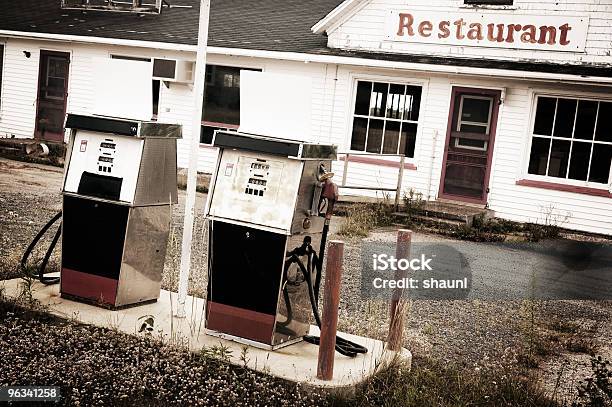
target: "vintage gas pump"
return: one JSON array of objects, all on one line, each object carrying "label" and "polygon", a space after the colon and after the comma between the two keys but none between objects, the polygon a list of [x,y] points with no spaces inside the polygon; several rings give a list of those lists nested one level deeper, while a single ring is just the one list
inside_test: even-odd
[{"label": "vintage gas pump", "polygon": [[[209,274],[206,310],[206,327],[209,334],[268,349],[275,349],[300,341],[309,333],[311,316],[314,312],[318,323],[317,302],[323,249],[332,209],[337,195],[337,188],[331,181],[333,174],[328,171],[336,157],[336,147],[260,136],[230,131],[216,131],[213,144],[220,149],[216,170],[212,180],[206,210],[209,229]],[[352,354],[358,351],[353,348],[347,351]]]},{"label": "vintage gas pump", "polygon": [[181,126],[160,123],[68,114],[66,127],[71,129],[63,189],[63,207],[61,277],[60,291],[62,296],[113,308],[157,300],[159,293],[171,218],[171,205],[177,202],[177,175],[176,140],[181,137]]}]

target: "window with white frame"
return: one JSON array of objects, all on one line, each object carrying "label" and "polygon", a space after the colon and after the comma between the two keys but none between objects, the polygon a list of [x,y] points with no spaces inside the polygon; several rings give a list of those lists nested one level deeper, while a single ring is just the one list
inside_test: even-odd
[{"label": "window with white frame", "polygon": [[544,96],[537,96],[536,109],[532,132],[532,139],[528,169],[528,174],[571,180],[602,184],[608,184],[610,180],[610,171],[612,159],[612,101]]},{"label": "window with white frame", "polygon": [[364,81],[359,80],[357,84],[351,141],[351,150],[361,151],[380,154],[403,154],[407,157],[414,157],[422,88],[417,86],[393,83]]}]

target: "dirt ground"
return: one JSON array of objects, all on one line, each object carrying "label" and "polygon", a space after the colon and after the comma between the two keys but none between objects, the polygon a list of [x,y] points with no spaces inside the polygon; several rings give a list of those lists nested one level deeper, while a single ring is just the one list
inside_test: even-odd
[{"label": "dirt ground", "polygon": [[[612,359],[612,302],[587,301],[458,300],[452,301],[423,301],[412,301],[407,313],[406,328],[406,345],[417,358],[435,358],[447,363],[457,364],[466,369],[483,369],[525,364],[525,353],[533,353],[537,363],[526,363],[538,370],[543,385],[550,391],[570,398],[578,381],[589,373],[589,352],[599,354]],[[61,207],[61,186],[63,171],[57,168],[0,159],[0,280],[19,276],[18,264],[23,252],[36,233]],[[388,303],[362,298],[360,290],[361,268],[361,252],[363,245],[379,243],[392,244],[395,239],[395,229],[376,230],[366,239],[341,239],[346,240],[343,282],[341,296],[339,330],[385,340],[388,327]],[[206,195],[198,194],[196,223],[190,291],[194,295],[203,296],[206,288],[206,231],[204,226],[203,211]],[[164,289],[176,290],[178,285],[184,194],[181,190],[178,204],[173,209],[173,219],[162,285]],[[478,251],[487,251],[491,262],[502,262],[505,255],[483,244],[474,248]],[[416,234],[414,240],[445,241],[441,237]],[[58,268],[59,258],[56,252],[51,268]],[[332,229],[336,230],[342,219],[336,219]],[[34,254],[40,258],[44,252],[39,250]]]}]

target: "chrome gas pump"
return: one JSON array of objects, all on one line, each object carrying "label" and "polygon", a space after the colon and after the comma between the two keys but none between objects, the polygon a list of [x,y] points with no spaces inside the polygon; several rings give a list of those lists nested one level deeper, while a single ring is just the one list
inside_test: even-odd
[{"label": "chrome gas pump", "polygon": [[[206,307],[206,329],[209,334],[267,349],[274,350],[305,339],[317,344],[317,338],[308,337],[312,313],[320,326],[317,306],[322,264],[329,223],[338,191],[332,180],[331,165],[337,154],[335,146],[314,144],[229,131],[216,131],[213,143],[220,151],[205,210],[209,230],[208,287]],[[363,347],[338,338],[338,350],[350,356],[367,351]]]},{"label": "chrome gas pump", "polygon": [[[53,222],[62,217],[61,234],[62,238],[60,291],[62,296],[106,307],[117,308],[156,300],[159,296],[171,218],[171,205],[177,202],[177,173],[176,140],[181,137],[181,126],[177,125],[102,117],[68,114],[66,124],[71,132],[66,158],[63,192],[63,209],[39,234],[28,248],[21,262],[24,267],[33,247]],[[48,257],[60,235],[59,229],[39,271],[40,281],[47,284],[59,282],[43,275]]]}]

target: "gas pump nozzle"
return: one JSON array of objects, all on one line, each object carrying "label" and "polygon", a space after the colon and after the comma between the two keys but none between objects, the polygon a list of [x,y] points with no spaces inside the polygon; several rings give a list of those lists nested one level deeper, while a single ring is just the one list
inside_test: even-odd
[{"label": "gas pump nozzle", "polygon": [[322,185],[321,199],[319,205],[319,213],[320,215],[324,213],[325,220],[325,225],[328,225],[332,216],[335,203],[338,199],[339,196],[338,187],[332,180],[335,174],[332,172],[328,172],[323,164],[320,165],[318,178]]}]

